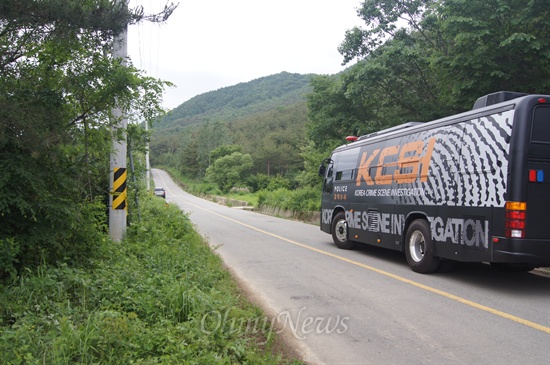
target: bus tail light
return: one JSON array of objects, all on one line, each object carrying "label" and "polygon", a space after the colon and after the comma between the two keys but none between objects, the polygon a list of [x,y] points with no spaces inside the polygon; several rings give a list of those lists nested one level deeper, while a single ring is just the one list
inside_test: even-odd
[{"label": "bus tail light", "polygon": [[531,169],[528,171],[529,181],[530,182],[537,182],[539,183],[544,182],[544,170],[537,170]]},{"label": "bus tail light", "polygon": [[526,218],[526,202],[506,202],[505,221],[505,233],[507,238],[525,238]]}]

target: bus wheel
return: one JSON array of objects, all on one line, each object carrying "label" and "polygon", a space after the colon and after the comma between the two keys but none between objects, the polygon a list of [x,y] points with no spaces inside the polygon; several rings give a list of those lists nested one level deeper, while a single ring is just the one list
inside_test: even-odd
[{"label": "bus wheel", "polygon": [[342,212],[337,213],[332,222],[332,234],[333,240],[336,246],[341,249],[350,249],[354,248],[355,244],[354,242],[348,239],[348,226],[345,218],[345,214]]},{"label": "bus wheel", "polygon": [[430,230],[427,221],[419,219],[412,222],[407,231],[405,246],[405,250],[407,261],[412,270],[419,273],[430,273],[435,271],[438,267],[440,263],[440,258],[433,256],[433,245]]}]

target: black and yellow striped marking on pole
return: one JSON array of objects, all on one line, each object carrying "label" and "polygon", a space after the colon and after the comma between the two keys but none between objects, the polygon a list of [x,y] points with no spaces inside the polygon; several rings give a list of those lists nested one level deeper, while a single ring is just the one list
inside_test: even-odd
[{"label": "black and yellow striped marking on pole", "polygon": [[113,196],[112,209],[117,210],[127,210],[127,173],[126,168],[114,168],[113,189]]}]

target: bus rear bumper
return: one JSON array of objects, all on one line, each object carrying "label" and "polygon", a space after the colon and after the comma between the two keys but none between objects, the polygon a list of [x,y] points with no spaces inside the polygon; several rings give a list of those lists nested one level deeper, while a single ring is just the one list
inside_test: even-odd
[{"label": "bus rear bumper", "polygon": [[499,263],[520,263],[531,264],[537,266],[550,266],[550,240],[513,239],[498,237],[499,241],[498,243],[493,243],[492,262]]}]

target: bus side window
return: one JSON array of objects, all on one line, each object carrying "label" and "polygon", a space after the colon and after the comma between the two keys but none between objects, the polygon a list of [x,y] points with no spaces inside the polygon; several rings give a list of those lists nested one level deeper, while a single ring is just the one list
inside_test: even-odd
[{"label": "bus side window", "polygon": [[339,171],[336,174],[336,179],[337,181],[342,180],[353,180],[356,176],[356,170],[358,169],[347,169],[349,170]]},{"label": "bus side window", "polygon": [[336,180],[353,180],[356,176],[356,172],[358,164],[358,159],[360,148],[352,148],[352,149],[341,151],[338,162],[335,166],[337,170],[336,175]]}]

